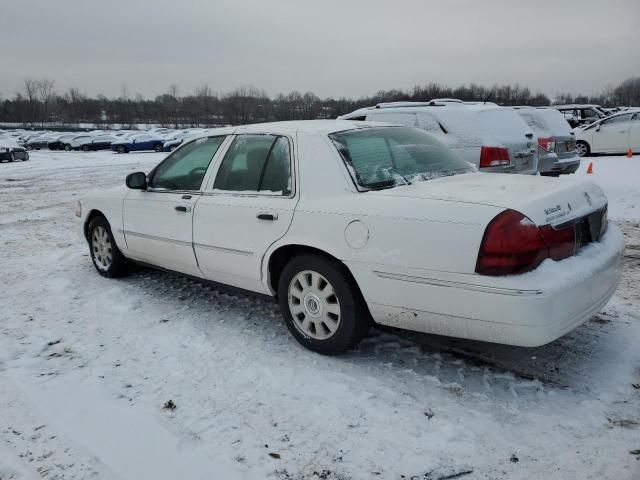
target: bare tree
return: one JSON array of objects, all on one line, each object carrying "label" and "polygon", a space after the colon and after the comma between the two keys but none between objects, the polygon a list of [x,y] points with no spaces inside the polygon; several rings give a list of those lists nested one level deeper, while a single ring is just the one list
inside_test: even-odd
[{"label": "bare tree", "polygon": [[36,82],[37,90],[38,95],[43,107],[42,123],[49,121],[49,116],[51,103],[55,96],[55,82],[52,80],[44,78]]},{"label": "bare tree", "polygon": [[36,122],[37,112],[37,99],[38,101],[37,94],[38,89],[37,87],[38,81],[33,79],[26,79],[24,83],[24,88],[27,100],[29,104],[29,114],[28,121],[32,123]]}]

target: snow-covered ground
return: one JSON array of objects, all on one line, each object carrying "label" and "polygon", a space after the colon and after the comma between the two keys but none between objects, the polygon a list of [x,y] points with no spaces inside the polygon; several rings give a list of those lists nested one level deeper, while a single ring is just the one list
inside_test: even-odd
[{"label": "snow-covered ground", "polygon": [[[374,331],[355,351],[333,359],[305,351],[287,335],[276,305],[260,299],[219,292],[213,287],[166,273],[143,269],[128,278],[110,281],[95,274],[85,246],[73,229],[74,200],[86,191],[121,183],[128,172],[153,167],[164,155],[68,152],[33,152],[28,163],[0,164],[0,461],[0,479],[264,479],[538,479],[640,479],[640,295],[640,158],[604,157],[585,160],[577,175],[584,175],[588,161],[594,161],[593,180],[601,184],[610,198],[610,214],[626,234],[627,254],[623,283],[606,310],[567,336],[542,348],[521,349],[405,332]],[[176,408],[162,408],[170,399]]]}]

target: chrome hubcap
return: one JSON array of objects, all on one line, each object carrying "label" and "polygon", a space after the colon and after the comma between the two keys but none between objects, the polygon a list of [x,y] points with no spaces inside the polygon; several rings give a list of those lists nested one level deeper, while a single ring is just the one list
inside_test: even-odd
[{"label": "chrome hubcap", "polygon": [[296,328],[304,335],[317,340],[325,340],[329,338],[337,331],[341,316],[340,303],[333,287],[326,278],[314,271],[306,270],[300,272],[294,276],[290,283],[288,291],[288,305]]},{"label": "chrome hubcap", "polygon": [[97,226],[93,231],[91,242],[92,255],[98,268],[102,270],[107,270],[110,266],[112,262],[112,245],[106,229],[102,226]]}]

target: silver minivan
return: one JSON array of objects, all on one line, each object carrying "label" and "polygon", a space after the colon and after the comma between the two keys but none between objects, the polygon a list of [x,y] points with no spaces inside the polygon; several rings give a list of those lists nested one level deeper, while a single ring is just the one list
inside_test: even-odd
[{"label": "silver minivan", "polygon": [[440,99],[427,102],[400,102],[382,103],[372,107],[363,108],[337,118],[340,119],[361,120],[385,122],[423,129],[440,140],[466,161],[473,164],[482,172],[504,173],[537,174],[538,168],[537,139],[534,132],[512,108],[502,107],[492,103],[478,103],[447,99]]},{"label": "silver minivan", "polygon": [[538,138],[538,170],[542,175],[551,176],[574,173],[580,165],[580,159],[576,151],[576,141],[575,134],[562,114],[556,109],[544,107],[513,107],[516,111],[534,131]]}]

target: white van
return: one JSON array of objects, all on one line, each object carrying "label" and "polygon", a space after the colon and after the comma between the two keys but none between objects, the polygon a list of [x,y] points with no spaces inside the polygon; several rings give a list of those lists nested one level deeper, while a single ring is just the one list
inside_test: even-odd
[{"label": "white van", "polygon": [[446,99],[427,102],[400,102],[382,103],[372,107],[363,108],[339,117],[339,119],[362,120],[386,122],[424,129],[447,145],[463,159],[477,166],[480,171],[506,173],[536,174],[538,165],[537,138],[532,130],[520,116],[511,108],[498,106],[491,103],[477,103],[456,101],[452,99]]}]

